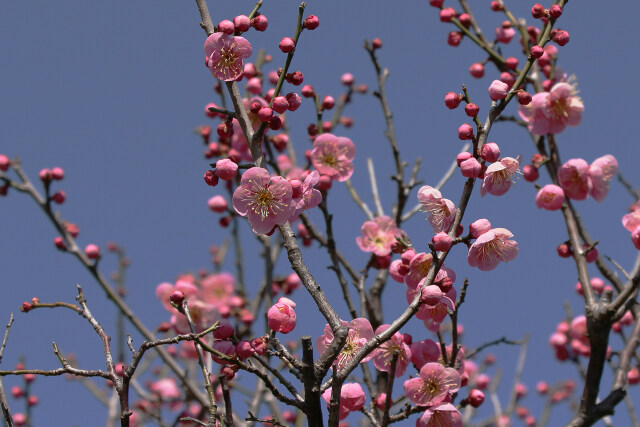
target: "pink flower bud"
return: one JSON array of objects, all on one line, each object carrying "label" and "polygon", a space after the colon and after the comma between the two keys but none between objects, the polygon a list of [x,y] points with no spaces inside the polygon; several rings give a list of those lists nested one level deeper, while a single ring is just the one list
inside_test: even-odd
[{"label": "pink flower bud", "polygon": [[207,185],[212,186],[216,186],[218,183],[219,178],[215,175],[213,171],[209,170],[204,173],[204,180]]},{"label": "pink flower bud", "polygon": [[86,246],[84,251],[85,251],[86,256],[90,259],[97,259],[101,257],[100,251],[98,246],[94,244],[90,244]]},{"label": "pink flower bud", "polygon": [[539,208],[543,208],[551,211],[560,209],[565,200],[564,190],[558,186],[552,184],[548,184],[538,191],[536,198],[536,206]]},{"label": "pink flower bud", "polygon": [[289,182],[291,186],[292,190],[292,198],[296,199],[300,197],[302,194],[303,189],[303,185],[301,181],[298,179],[291,179]]},{"label": "pink flower bud", "polygon": [[333,97],[326,95],[328,96],[325,96],[322,102],[322,108],[326,110],[331,110],[335,105],[335,101]]},{"label": "pink flower bud", "polygon": [[317,187],[318,189],[322,191],[326,191],[330,189],[332,185],[332,181],[330,176],[325,175],[321,175],[318,182]]},{"label": "pink flower bud", "polygon": [[274,99],[272,104],[273,110],[275,110],[278,114],[282,114],[289,109],[289,104],[287,100],[284,96],[279,96]]},{"label": "pink flower bud", "polygon": [[234,23],[228,20],[224,20],[219,23],[217,27],[218,31],[229,35],[233,35],[235,28]]},{"label": "pink flower bud", "polygon": [[288,104],[288,109],[289,111],[293,111],[297,110],[300,106],[302,102],[302,100],[300,96],[296,93],[295,92],[291,92],[286,95],[286,99]]},{"label": "pink flower bud", "polygon": [[495,162],[499,159],[500,155],[500,150],[498,145],[494,142],[491,142],[484,144],[481,150],[481,157],[486,161],[491,163]]},{"label": "pink flower bud", "polygon": [[239,15],[234,18],[233,22],[235,31],[240,32],[245,32],[249,30],[251,23],[249,18],[245,15]]},{"label": "pink flower bud", "polygon": [[293,302],[285,298],[281,298],[278,303],[274,305],[268,310],[267,317],[268,324],[271,329],[277,332],[280,332],[284,334],[291,332],[296,326],[296,315],[292,305]]},{"label": "pink flower bud", "polygon": [[454,31],[454,32],[449,32],[447,41],[448,45],[449,45],[453,47],[457,47],[461,42],[463,38],[463,34],[462,32]]},{"label": "pink flower bud", "polygon": [[404,283],[404,275],[399,274],[398,270],[400,265],[402,264],[402,260],[395,260],[393,261],[392,261],[389,267],[389,273],[392,279],[399,283]]},{"label": "pink flower bud", "polygon": [[182,304],[185,298],[185,296],[183,292],[178,290],[175,290],[170,294],[169,299],[172,303],[180,307]]},{"label": "pink flower bud", "polygon": [[416,256],[416,252],[412,249],[407,250],[401,254],[401,262],[406,265],[409,266],[412,259]]},{"label": "pink flower bud", "polygon": [[478,78],[478,79],[483,77],[485,72],[483,63],[475,63],[470,66],[469,71],[473,78]]},{"label": "pink flower bud", "polygon": [[456,157],[456,161],[459,168],[461,164],[461,163],[468,159],[472,157],[472,154],[468,152],[461,152]]},{"label": "pink flower bud", "polygon": [[352,85],[354,81],[354,77],[353,74],[349,73],[346,73],[341,76],[341,82],[346,86],[350,86]]},{"label": "pink flower bud", "polygon": [[462,100],[462,96],[453,92],[448,92],[445,96],[445,105],[450,109],[456,109]]},{"label": "pink flower bud", "polygon": [[521,105],[528,105],[530,104],[532,100],[532,96],[528,92],[521,90],[517,92],[517,96],[518,102]]},{"label": "pink flower bud", "polygon": [[549,10],[549,14],[551,18],[556,19],[560,17],[562,13],[562,7],[559,5],[553,5]]},{"label": "pink flower bud", "polygon": [[54,244],[56,247],[58,249],[63,251],[67,249],[66,245],[62,237],[57,236],[54,240]]},{"label": "pink flower bud", "polygon": [[63,204],[66,199],[66,194],[64,191],[60,190],[61,191],[58,191],[51,196],[51,200],[58,204]]},{"label": "pink flower bud", "polygon": [[306,98],[310,98],[315,96],[315,92],[313,87],[310,85],[304,85],[301,90],[302,96]]},{"label": "pink flower bud", "polygon": [[509,85],[499,80],[494,80],[491,84],[488,90],[490,97],[493,101],[501,100],[506,97],[509,90]]},{"label": "pink flower bud", "polygon": [[226,211],[228,206],[226,199],[222,196],[221,195],[217,195],[212,197],[208,200],[208,205],[209,207],[213,212],[222,213]]},{"label": "pink flower bud", "polygon": [[218,125],[216,130],[219,137],[222,138],[227,138],[232,136],[234,132],[233,129],[233,125],[229,122],[225,122]]},{"label": "pink flower bud", "polygon": [[541,57],[544,53],[544,52],[543,48],[537,45],[535,45],[531,47],[530,52],[531,57],[536,59]]},{"label": "pink flower bud", "polygon": [[257,354],[261,356],[265,354],[267,350],[267,346],[265,340],[262,338],[256,338],[252,340],[251,341],[251,345],[256,353]]},{"label": "pink flower bud", "polygon": [[636,367],[632,367],[628,372],[627,376],[627,380],[630,385],[634,385],[640,383],[640,370]]},{"label": "pink flower bud", "polygon": [[465,123],[458,128],[458,135],[460,140],[469,140],[473,139],[474,135],[472,126],[468,124]]},{"label": "pink flower bud", "polygon": [[[386,393],[380,393],[376,398],[374,401],[375,406],[380,410],[384,410],[385,408],[386,400],[387,396]],[[390,405],[394,404],[393,403],[393,400],[391,399]]]},{"label": "pink flower bud", "polygon": [[238,168],[237,164],[230,159],[221,159],[216,162],[216,166],[215,173],[219,178],[227,181],[232,179],[236,176]]},{"label": "pink flower bud", "polygon": [[468,400],[470,405],[475,408],[481,406],[485,399],[485,395],[484,394],[481,390],[477,389],[472,389],[469,394]]},{"label": "pink flower bud", "polygon": [[261,32],[266,30],[268,26],[268,22],[267,18],[263,15],[259,15],[251,19],[250,23],[252,27]]},{"label": "pink flower bud", "polygon": [[441,233],[436,234],[432,239],[433,246],[436,251],[440,251],[444,252],[449,250],[452,244],[452,238],[448,234],[444,232],[439,232]]},{"label": "pink flower bud", "polygon": [[532,17],[535,19],[539,19],[546,15],[546,11],[542,5],[538,3],[537,3],[532,7],[531,11]]},{"label": "pink flower bud", "polygon": [[258,116],[261,122],[268,122],[273,116],[273,111],[271,108],[267,107],[262,107],[258,112]]},{"label": "pink flower bud", "polygon": [[244,340],[240,340],[236,345],[236,354],[239,358],[244,359],[251,357],[255,351],[251,345],[249,341]]},{"label": "pink flower bud", "polygon": [[284,53],[288,53],[293,51],[295,48],[295,43],[293,39],[289,37],[285,37],[280,41],[279,46],[280,50]]},{"label": "pink flower bud", "polygon": [[557,32],[553,38],[554,42],[561,46],[565,46],[569,41],[570,37],[568,32],[563,30],[561,30]]},{"label": "pink flower bud", "polygon": [[[592,263],[596,261],[599,255],[598,248],[594,247],[587,252],[586,251],[585,258],[587,262],[588,263]],[[585,244],[584,246],[583,244],[583,248],[589,247]]]},{"label": "pink flower bud", "polygon": [[213,334],[214,338],[223,340],[233,336],[234,333],[234,329],[232,325],[227,321],[221,321],[218,328],[217,329],[213,331]]},{"label": "pink flower bud", "polygon": [[529,182],[535,182],[539,177],[539,173],[537,168],[532,165],[525,165],[522,170],[523,174],[525,180]]},{"label": "pink flower bud", "polygon": [[482,170],[482,165],[473,157],[468,158],[468,159],[461,162],[460,167],[462,175],[467,178],[477,178]]},{"label": "pink flower bud", "polygon": [[515,29],[511,27],[505,28],[504,26],[500,26],[502,27],[496,28],[496,40],[501,43],[507,44],[512,40],[516,33]]},{"label": "pink flower bud", "polygon": [[517,58],[513,57],[510,57],[505,60],[505,65],[508,69],[513,70],[515,70],[517,67],[519,62]]},{"label": "pink flower bud", "polygon": [[58,167],[54,167],[51,171],[51,175],[52,179],[57,180],[63,180],[64,178],[64,171],[62,168]]},{"label": "pink flower bud", "polygon": [[7,171],[9,168],[11,164],[11,160],[5,155],[4,154],[0,154],[0,170],[3,171]]},{"label": "pink flower bud", "polygon": [[382,47],[382,40],[379,38],[374,38],[371,43],[372,49],[375,50],[376,50]]},{"label": "pink flower bud", "polygon": [[303,26],[305,29],[312,30],[316,29],[319,25],[319,19],[317,16],[313,15],[308,15],[303,22]]},{"label": "pink flower bud", "polygon": [[50,170],[45,168],[46,169],[42,169],[39,173],[39,176],[42,182],[50,182],[52,178]]},{"label": "pink flower bud", "polygon": [[440,11],[440,18],[441,22],[451,22],[452,18],[456,17],[456,13],[455,9],[451,8],[445,8]]},{"label": "pink flower bud", "polygon": [[461,24],[467,28],[471,25],[471,17],[470,15],[466,13],[462,13],[458,18]]},{"label": "pink flower bud", "polygon": [[[224,340],[215,340],[212,346],[213,349],[227,356],[233,357],[235,354],[235,346],[232,342]],[[212,357],[213,361],[222,365],[230,363],[212,353]]]},{"label": "pink flower bud", "polygon": [[470,234],[473,238],[477,238],[491,229],[491,223],[486,219],[479,219],[469,225],[469,230]]},{"label": "pink flower bud", "polygon": [[470,103],[465,106],[465,112],[467,116],[472,117],[476,117],[479,111],[479,107],[474,103]]},{"label": "pink flower bud", "polygon": [[[260,95],[262,92],[262,83],[260,78],[256,77],[252,77],[247,81],[246,90],[250,93],[254,95]],[[250,110],[256,109],[255,108],[254,104],[258,104],[260,107],[260,103],[256,102],[250,106]]]}]

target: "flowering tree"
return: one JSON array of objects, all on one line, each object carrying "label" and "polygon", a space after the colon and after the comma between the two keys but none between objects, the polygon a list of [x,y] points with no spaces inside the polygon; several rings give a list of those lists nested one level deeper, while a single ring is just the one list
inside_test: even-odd
[{"label": "flowering tree", "polygon": [[[605,203],[616,174],[636,202],[625,216],[621,207],[612,209],[632,240],[616,246],[628,253],[640,248],[640,206],[637,192],[618,173],[618,160],[604,151],[590,163],[569,149],[571,160],[560,160],[561,137],[567,128],[580,125],[585,109],[574,78],[560,70],[562,54],[571,37],[560,25],[570,11],[563,0],[547,7],[535,3],[526,19],[517,19],[503,2],[492,1],[489,8],[504,20],[495,30],[495,39],[486,36],[465,0],[453,7],[440,0],[431,0],[432,18],[451,26],[447,44],[456,48],[465,38],[477,46],[479,60],[468,68],[473,79],[493,75],[495,80],[452,89],[444,97],[444,105],[466,121],[456,129],[462,150],[435,143],[423,152],[406,154],[397,133],[386,87],[390,73],[382,64],[383,42],[377,38],[364,42],[377,79],[373,93],[381,108],[390,155],[357,163],[369,150],[346,112],[356,97],[369,91],[349,73],[342,74],[342,96],[321,95],[305,78],[303,64],[292,65],[297,54],[321,23],[300,4],[294,33],[277,44],[282,58],[252,46],[252,36],[269,28],[260,1],[252,10],[214,25],[204,0],[196,0],[204,33],[204,63],[213,77],[219,101],[205,105],[205,113],[212,121],[196,129],[210,163],[203,180],[212,189],[208,204],[231,239],[213,249],[213,268],[156,285],[157,306],[166,309],[166,319],[153,332],[125,299],[124,272],[129,262],[120,246],[110,242],[105,249],[117,257],[118,272],[110,282],[101,270],[104,253],[97,244],[79,245],[79,228],[54,210],[68,197],[58,184],[66,175],[61,167],[40,170],[38,184],[30,180],[18,158],[0,154],[0,194],[23,193],[38,205],[56,229],[55,248],[76,258],[118,310],[117,337],[92,312],[83,287],[77,286],[77,304],[43,301],[35,297],[21,305],[26,314],[49,308],[70,310],[88,321],[100,340],[104,356],[102,368],[86,369],[53,343],[59,367],[45,370],[21,365],[0,371],[1,376],[23,376],[25,385],[11,387],[12,397],[25,400],[27,411],[12,411],[4,387],[0,387],[0,400],[6,425],[34,425],[32,409],[38,402],[30,386],[37,375],[77,377],[106,404],[109,425],[177,424],[190,425],[298,424],[338,426],[345,418],[374,426],[415,422],[416,426],[508,425],[519,417],[527,425],[546,425],[552,406],[568,403],[572,413],[563,421],[574,427],[608,421],[625,400],[629,420],[638,425],[628,387],[640,381],[638,350],[640,335],[637,300],[640,266],[637,260],[630,270],[601,252],[577,210],[586,198]],[[561,238],[539,232],[541,239],[559,240],[557,256],[572,259],[582,305],[578,314],[569,309],[548,339],[556,359],[574,364],[582,384],[569,380],[535,385],[546,402],[535,415],[525,405],[526,386],[520,382],[529,341],[483,335],[476,346],[465,345],[459,317],[473,302],[475,282],[489,281],[504,264],[517,261],[523,245],[510,230],[517,223],[496,223],[491,206],[470,215],[473,192],[484,199],[510,199],[519,175],[535,187],[531,196],[541,215],[556,210],[566,226]],[[501,370],[492,371],[496,358],[481,352],[500,343],[520,346],[513,387],[499,393]],[[429,164],[441,176],[437,183],[423,181],[420,156],[435,150],[446,151],[451,164]],[[495,126],[511,126],[513,122],[534,144],[498,143],[489,140]],[[345,239],[333,227],[348,216],[357,217],[362,228]],[[374,172],[387,159],[392,167],[391,185],[378,188],[383,176]],[[333,194],[344,188],[354,203],[329,204]],[[294,140],[295,130],[309,121],[307,144]],[[356,175],[368,176],[371,196],[365,197]],[[421,215],[430,224],[416,232],[410,226]],[[296,111],[305,102],[315,107],[309,118]],[[312,311],[320,313],[321,323],[302,324]],[[330,273],[319,278],[321,260],[328,260]],[[0,351],[10,344],[11,316]],[[107,388],[96,387],[93,376],[106,380]],[[295,332],[299,339],[283,342],[283,335]],[[124,334],[135,330],[141,344]],[[467,265],[472,268],[466,278],[458,277]],[[389,294],[405,293],[401,304]],[[246,280],[257,269],[259,281]],[[528,268],[534,275],[536,260],[532,259]],[[364,267],[355,267],[364,255]]]}]

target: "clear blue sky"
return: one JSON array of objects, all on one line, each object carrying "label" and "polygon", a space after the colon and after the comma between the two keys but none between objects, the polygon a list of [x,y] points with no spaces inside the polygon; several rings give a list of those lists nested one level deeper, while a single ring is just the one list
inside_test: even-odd
[{"label": "clear blue sky", "polygon": [[[218,100],[212,91],[213,79],[202,63],[204,38],[195,1],[55,2],[36,0],[29,2],[4,2],[0,8],[0,50],[3,54],[3,78],[0,87],[0,153],[19,157],[32,179],[42,167],[62,166],[68,175],[59,186],[69,197],[61,209],[63,217],[81,226],[80,244],[118,242],[133,260],[127,278],[130,304],[150,328],[167,319],[166,313],[154,296],[155,285],[185,272],[209,267],[208,247],[225,239],[205,201],[219,190],[206,187],[201,179],[206,166],[201,144],[191,129],[208,121],[202,113],[205,103]],[[379,2],[308,1],[307,13],[320,16],[320,28],[303,34],[292,65],[318,92],[336,97],[341,93],[340,75],[353,72],[357,82],[375,86],[373,69],[362,46],[364,38],[382,37],[384,44],[379,60],[391,71],[387,87],[401,149],[406,159],[424,158],[420,179],[434,186],[461,146],[455,129],[467,119],[462,110],[448,111],[443,104],[444,94],[466,84],[484,119],[489,105],[486,89],[497,74],[489,67],[483,80],[471,79],[466,68],[485,56],[467,39],[456,49],[446,45],[447,33],[454,28],[439,22],[437,12],[425,1]],[[466,328],[465,343],[471,347],[502,336],[515,339],[532,334],[523,380],[532,390],[539,379],[576,378],[574,368],[554,361],[546,340],[564,314],[562,303],[568,300],[577,313],[583,304],[573,290],[577,278],[572,262],[557,258],[554,247],[567,238],[560,214],[535,209],[533,186],[521,179],[504,198],[473,196],[463,224],[486,217],[496,226],[510,229],[521,247],[517,260],[486,274],[467,267],[464,250],[457,248],[446,263],[458,273],[458,288],[466,275],[472,284],[459,317]],[[17,315],[2,365],[7,370],[24,354],[29,367],[57,368],[50,344],[55,341],[64,353],[75,352],[82,367],[104,367],[100,342],[86,323],[63,311],[37,311],[28,315],[17,312],[21,302],[37,295],[42,301],[73,301],[76,283],[83,284],[91,309],[104,326],[113,331],[115,310],[75,260],[53,249],[54,229],[28,197],[14,192],[0,201],[0,278],[4,296],[0,301],[0,321],[3,325],[12,311]],[[615,155],[626,178],[639,184],[636,102],[639,94],[637,85],[638,3],[607,7],[570,1],[558,25],[571,33],[571,42],[560,50],[560,66],[568,74],[576,74],[585,106],[582,124],[559,135],[562,158],[583,157],[589,162],[606,153]],[[357,149],[354,185],[368,199],[369,190],[365,158],[373,156],[387,213],[394,194],[383,118],[375,97],[357,95],[345,114],[354,118],[354,128],[335,132],[353,139]],[[42,402],[35,410],[35,425],[101,425],[105,410],[77,383],[40,377],[32,388]],[[576,204],[602,251],[630,269],[636,252],[619,220],[632,200],[616,182],[603,204],[590,200]],[[261,10],[270,19],[267,33],[248,32],[255,53],[263,46],[275,59],[265,70],[283,65],[285,56],[276,48],[280,38],[294,34],[297,2],[267,0]],[[361,266],[367,261],[354,242],[365,216],[351,204],[344,189],[334,184],[330,206],[348,206],[334,214],[339,246]],[[493,127],[490,139],[498,143],[504,155],[530,157],[534,150],[527,134],[508,123]],[[348,315],[333,276],[327,273],[328,258],[314,257],[313,271],[343,317]],[[305,126],[314,121],[314,111],[309,101],[289,117],[299,154],[306,146]],[[252,1],[209,2],[214,23],[252,10]],[[495,348],[504,370],[502,392],[510,385],[517,352],[516,348]],[[414,242],[424,245],[431,237],[431,228],[418,214],[405,226]],[[484,3],[474,6],[486,34],[492,34],[503,18]],[[404,286],[389,282],[388,319],[404,309]],[[305,309],[305,319],[292,335],[320,335],[323,321]],[[457,203],[464,178],[456,174],[442,192]],[[412,321],[407,329],[418,340],[430,336],[419,321]],[[527,16],[531,3],[514,1],[510,6],[516,16]],[[255,256],[255,242],[245,232],[247,257]],[[567,420],[566,412],[556,411],[553,426]],[[116,264],[108,257],[101,263],[106,274]],[[302,291],[294,296],[302,307],[310,301]],[[507,55],[517,53],[516,40],[503,49]],[[524,402],[535,410],[541,406],[535,396]],[[18,382],[16,378],[4,380],[7,389]],[[629,422],[621,409],[619,426]],[[611,377],[605,378],[602,389],[607,391]],[[258,273],[247,282],[260,283]],[[278,273],[289,274],[284,263]],[[505,114],[516,113],[512,105]]]}]

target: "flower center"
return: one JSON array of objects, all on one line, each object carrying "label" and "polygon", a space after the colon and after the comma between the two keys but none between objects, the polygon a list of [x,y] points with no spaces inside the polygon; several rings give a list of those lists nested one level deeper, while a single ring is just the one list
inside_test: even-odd
[{"label": "flower center", "polygon": [[325,154],[322,159],[322,162],[326,165],[330,167],[335,167],[335,166],[337,163],[337,158],[332,154]]},{"label": "flower center", "polygon": [[438,394],[440,390],[440,383],[435,379],[430,379],[426,381],[425,382],[424,389],[429,395],[433,396]]},{"label": "flower center", "polygon": [[568,109],[567,102],[566,98],[561,98],[556,100],[551,103],[551,110],[555,119],[566,118],[568,117]]},{"label": "flower center", "polygon": [[266,188],[262,189],[254,195],[252,205],[253,211],[258,214],[260,214],[262,219],[268,216],[272,209],[272,205],[275,198],[273,194]]}]

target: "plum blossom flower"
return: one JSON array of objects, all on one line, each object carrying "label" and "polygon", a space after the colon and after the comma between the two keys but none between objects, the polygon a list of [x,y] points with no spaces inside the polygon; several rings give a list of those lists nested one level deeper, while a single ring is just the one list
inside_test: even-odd
[{"label": "plum blossom flower", "polygon": [[562,132],[567,126],[576,126],[581,123],[581,118],[584,107],[581,98],[577,96],[575,87],[566,82],[561,82],[554,85],[549,92],[541,92],[534,95],[531,102],[527,105],[519,105],[519,115],[528,125],[529,130],[536,135],[555,134]]},{"label": "plum blossom flower", "polygon": [[420,204],[422,205],[423,211],[429,214],[428,220],[433,227],[434,233],[438,233],[442,231],[448,232],[455,219],[457,209],[452,201],[443,198],[439,190],[429,186],[424,186],[419,189],[417,197]]},{"label": "plum blossom flower", "polygon": [[622,223],[625,228],[630,231],[634,231],[640,224],[640,202],[637,202],[630,207],[630,213],[624,215],[622,219]]},{"label": "plum blossom flower", "polygon": [[576,200],[583,200],[587,198],[591,189],[591,183],[589,177],[589,166],[585,160],[581,159],[570,159],[561,166],[557,173],[559,183],[568,198]]},{"label": "plum blossom flower", "polygon": [[[352,359],[357,351],[368,341],[373,338],[374,334],[371,324],[366,318],[356,318],[349,323],[342,321],[343,326],[348,326],[349,330],[346,341],[339,355],[334,363],[337,364],[337,369],[341,369],[345,365]],[[319,337],[316,342],[316,347],[321,354],[325,352],[334,339],[332,331],[328,323],[324,329],[324,335]],[[374,354],[370,354],[360,362],[370,361]]]},{"label": "plum blossom flower", "polygon": [[454,405],[450,403],[444,403],[437,406],[433,406],[426,410],[420,418],[416,422],[416,427],[462,427],[462,417],[460,413]]},{"label": "plum blossom flower", "polygon": [[494,228],[478,237],[469,249],[468,256],[468,262],[470,266],[477,267],[483,271],[489,271],[495,269],[500,262],[508,262],[514,259],[518,253],[518,245],[516,241],[509,239],[514,236],[509,230],[502,228]]},{"label": "plum blossom flower", "polygon": [[558,186],[552,184],[548,184],[538,191],[536,198],[536,204],[538,208],[543,208],[551,211],[560,209],[565,199],[564,193],[562,189]]},{"label": "plum blossom flower", "polygon": [[282,225],[294,214],[295,206],[292,200],[292,189],[290,183],[281,176],[270,176],[267,170],[258,167],[254,167],[247,170],[241,178],[241,184],[235,191],[232,198],[234,208],[239,215],[246,216],[253,231],[257,234],[267,234],[277,225]]},{"label": "plum blossom flower", "polygon": [[430,339],[425,339],[425,340],[412,343],[410,347],[411,349],[411,362],[419,369],[427,363],[433,362],[437,362],[440,357],[441,359],[441,348],[436,342]]},{"label": "plum blossom flower", "polygon": [[208,275],[200,281],[201,291],[201,299],[205,302],[219,308],[227,306],[232,296],[233,296],[235,279],[231,274],[223,272],[224,273],[212,274]]},{"label": "plum blossom flower", "polygon": [[400,236],[400,231],[397,227],[394,220],[387,216],[379,216],[370,221],[366,221],[361,227],[362,237],[356,237],[356,243],[363,252],[372,252],[376,255],[383,256],[390,254],[392,245],[396,242],[396,236]]},{"label": "plum blossom flower", "polygon": [[206,40],[204,46],[204,51],[206,56],[205,63],[215,78],[226,81],[231,81],[237,79],[243,72],[243,59],[249,57],[253,51],[250,44],[245,38],[237,36],[230,36],[220,31],[209,36]]},{"label": "plum blossom flower", "polygon": [[276,304],[275,304],[268,310],[267,317],[268,325],[273,330],[285,334],[290,332],[296,327],[296,314],[294,310],[296,304],[287,298],[281,297]]},{"label": "plum blossom flower", "polygon": [[614,156],[610,155],[605,155],[595,160],[589,167],[589,177],[592,183],[591,194],[596,201],[601,202],[606,196],[608,194],[610,182],[617,172],[618,168],[618,163]]},{"label": "plum blossom flower", "polygon": [[[347,417],[350,412],[359,411],[364,406],[365,400],[365,394],[360,384],[356,383],[344,383],[341,388],[340,395],[339,420]],[[328,388],[322,395],[322,396],[328,406],[331,400],[332,389]]]},{"label": "plum blossom flower", "polygon": [[[373,353],[373,363],[378,370],[385,372],[389,372],[391,367],[391,361],[397,353],[397,357],[394,374],[396,378],[404,375],[407,367],[411,361],[411,349],[404,341],[402,335],[397,331],[393,336],[378,347]],[[375,332],[378,334],[389,328],[389,325],[385,324],[378,327]]]},{"label": "plum blossom flower", "polygon": [[426,277],[431,267],[433,261],[433,257],[431,253],[427,254],[427,253],[422,252],[412,257],[409,263],[409,272],[405,275],[404,280],[405,284],[411,289],[415,289],[422,279]]},{"label": "plum blossom flower", "polygon": [[420,370],[419,377],[408,380],[404,382],[404,386],[405,394],[412,403],[423,406],[436,406],[441,403],[449,396],[459,390],[461,385],[461,378],[459,373],[453,368],[445,368],[441,363],[426,363]]},{"label": "plum blossom flower", "polygon": [[314,148],[311,153],[311,162],[320,174],[329,176],[333,179],[341,182],[350,178],[353,173],[353,166],[352,162],[355,155],[355,147],[352,141],[345,137],[337,137],[328,133],[324,133],[315,138],[314,143]]},{"label": "plum blossom flower", "polygon": [[520,157],[519,155],[516,159],[509,157],[502,158],[497,162],[491,164],[486,170],[480,191],[482,196],[484,196],[488,193],[497,196],[501,196],[507,192],[515,181],[514,180],[515,175],[519,172]]},{"label": "plum blossom flower", "polygon": [[293,217],[299,216],[303,211],[311,209],[317,206],[322,200],[322,195],[315,187],[318,183],[320,175],[317,171],[313,171],[307,175],[302,185],[302,192],[299,197],[293,199],[296,209]]},{"label": "plum blossom flower", "polygon": [[[420,290],[420,299],[422,303],[416,317],[424,322],[425,326],[432,331],[438,331],[440,325],[449,313],[453,313],[455,309],[454,301],[457,295],[455,288],[451,287],[446,294],[436,285],[429,285]],[[415,289],[409,289],[406,293],[406,298],[408,303],[412,302],[419,288]],[[424,278],[419,284],[423,286]]]}]

